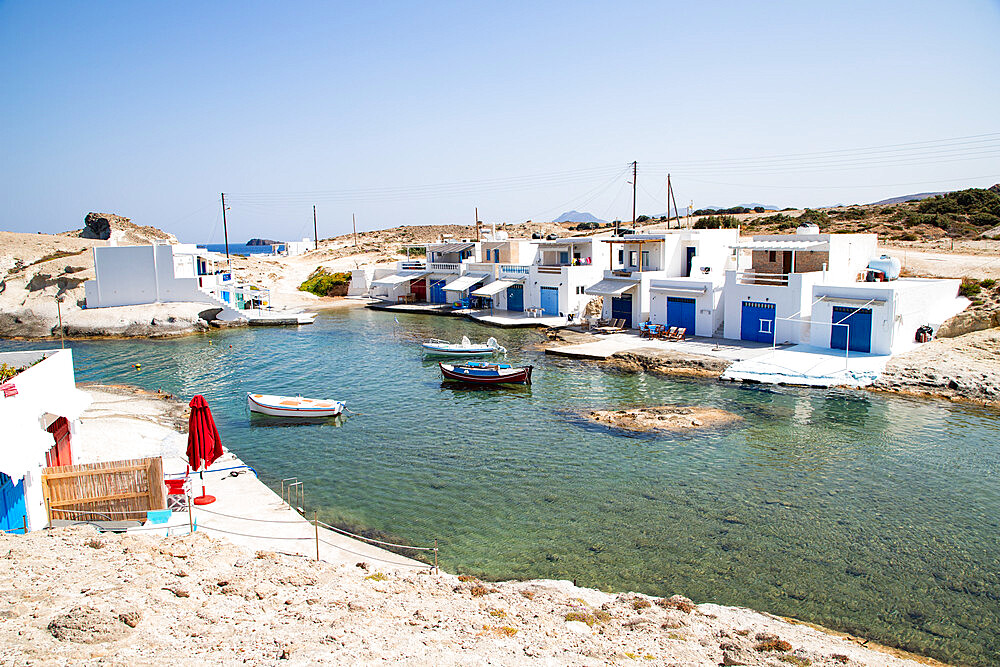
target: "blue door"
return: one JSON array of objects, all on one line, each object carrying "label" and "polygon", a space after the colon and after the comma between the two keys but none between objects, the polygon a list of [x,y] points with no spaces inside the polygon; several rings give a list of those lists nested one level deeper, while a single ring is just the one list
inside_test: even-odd
[{"label": "blue door", "polygon": [[495,263],[499,263],[499,255],[500,257],[499,249],[494,249],[493,252],[493,262]]},{"label": "blue door", "polygon": [[559,316],[558,292],[558,288],[554,287],[540,287],[540,306],[543,310],[543,314],[547,316]]},{"label": "blue door", "polygon": [[514,311],[523,311],[523,285],[514,285],[507,288],[506,296],[507,300],[507,310]]},{"label": "blue door", "polygon": [[8,475],[0,472],[0,529],[7,531],[14,531],[22,534],[26,512],[24,490],[23,486],[24,482],[23,477],[15,485]]},{"label": "blue door", "polygon": [[559,261],[560,265],[569,265],[569,253],[560,251],[559,254]]},{"label": "blue door", "polygon": [[445,293],[443,287],[447,281],[443,280],[437,280],[431,282],[429,286],[429,301],[432,303],[445,303]]},{"label": "blue door", "polygon": [[694,335],[695,329],[695,299],[691,298],[685,298],[667,297],[667,326],[672,327],[682,327],[686,329],[689,335]]},{"label": "blue door", "polygon": [[627,294],[617,297],[612,297],[612,319],[625,319],[625,328],[632,328],[632,295]]},{"label": "blue door", "polygon": [[[851,307],[834,306],[833,310],[830,347],[836,349],[844,349],[848,347],[852,351],[869,353],[871,346],[871,328],[872,314],[870,309],[863,309],[859,310]],[[838,326],[840,324],[848,326]]]},{"label": "blue door", "polygon": [[774,343],[775,305],[772,303],[743,301],[742,305],[741,318],[741,340]]}]

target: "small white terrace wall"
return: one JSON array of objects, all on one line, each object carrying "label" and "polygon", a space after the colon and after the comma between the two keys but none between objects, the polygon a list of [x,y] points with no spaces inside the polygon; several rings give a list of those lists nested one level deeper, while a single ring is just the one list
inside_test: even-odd
[{"label": "small white terrace wall", "polygon": [[[724,338],[737,340],[741,339],[742,302],[746,301],[774,303],[776,319],[775,326],[775,343],[798,343],[810,340],[809,320],[811,313],[813,286],[823,280],[823,272],[788,274],[788,285],[739,284],[737,271],[731,270],[726,272],[726,280],[724,290]],[[791,321],[782,318],[794,318],[805,322]]]},{"label": "small white terrace wall", "polygon": [[[830,347],[831,327],[834,306],[864,307],[872,310],[871,352],[877,354],[894,354],[904,351],[913,345],[917,328],[927,324],[935,330],[946,320],[965,309],[969,301],[957,296],[961,280],[935,279],[901,279],[884,283],[818,284],[813,287],[813,301],[826,296],[813,306],[810,343],[817,347]],[[880,302],[868,304],[866,302],[873,299]]]},{"label": "small white terrace wall", "polygon": [[[45,455],[55,443],[54,437],[45,430],[60,417],[66,417],[69,422],[71,435],[77,433],[80,413],[90,402],[89,397],[76,389],[72,349],[0,353],[0,362],[18,368],[44,357],[42,361],[15,376],[11,381],[17,389],[17,395],[9,398],[0,398],[0,419],[6,435],[0,442],[0,456],[4,455],[2,449],[14,447],[22,448],[19,453],[23,455],[25,446],[30,449],[28,455],[33,462],[24,477],[25,504],[29,531],[44,528],[48,524],[41,485],[41,470],[46,466]],[[30,442],[13,441],[11,434],[31,433],[35,436]]]},{"label": "small white terrace wall", "polygon": [[[688,331],[688,335],[711,337],[723,322],[724,307],[722,298],[724,285],[717,281],[695,277],[687,278],[680,277],[662,280],[651,280],[649,290],[650,296],[649,321],[656,324],[667,324],[667,301],[669,297],[695,298],[695,331]],[[683,291],[690,289],[703,289],[705,293],[698,295]],[[679,287],[679,291],[670,291]]]}]

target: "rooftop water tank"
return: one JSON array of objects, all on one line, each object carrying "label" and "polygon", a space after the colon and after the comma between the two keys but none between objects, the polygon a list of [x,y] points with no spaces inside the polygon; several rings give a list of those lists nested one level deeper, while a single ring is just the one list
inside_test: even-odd
[{"label": "rooftop water tank", "polygon": [[871,260],[868,264],[869,270],[879,271],[883,273],[886,280],[895,280],[899,278],[901,269],[901,263],[898,258],[882,255],[880,258]]},{"label": "rooftop water tank", "polygon": [[797,227],[796,231],[796,235],[815,235],[821,233],[817,224],[811,223],[803,223]]}]

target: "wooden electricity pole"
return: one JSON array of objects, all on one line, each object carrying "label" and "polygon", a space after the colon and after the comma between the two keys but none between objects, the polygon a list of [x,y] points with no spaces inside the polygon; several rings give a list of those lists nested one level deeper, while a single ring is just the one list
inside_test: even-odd
[{"label": "wooden electricity pole", "polygon": [[352,222],[354,241],[354,246],[357,247],[358,245],[357,239],[356,224],[356,215],[352,213]]},{"label": "wooden electricity pole", "polygon": [[635,230],[636,218],[636,199],[637,177],[637,161],[633,161],[633,192],[632,215],[632,225],[633,231]]},{"label": "wooden electricity pole", "polygon": [[314,249],[318,249],[318,241],[317,224],[317,220],[316,207],[317,206],[313,205],[314,230]]},{"label": "wooden electricity pole", "polygon": [[475,221],[476,239],[477,243],[480,239],[479,238],[479,228],[478,211],[478,207],[475,207]]},{"label": "wooden electricity pole", "polygon": [[222,215],[224,230],[224,234],[225,246],[227,261],[229,258],[229,252],[228,237],[226,215],[226,207],[225,202],[224,193],[221,193],[222,205]]},{"label": "wooden electricity pole", "polygon": [[673,202],[674,215],[676,217],[678,229],[681,225],[679,210],[674,193],[672,189],[671,178],[670,174],[668,172],[667,185],[667,226],[669,229],[670,217],[670,203]]}]

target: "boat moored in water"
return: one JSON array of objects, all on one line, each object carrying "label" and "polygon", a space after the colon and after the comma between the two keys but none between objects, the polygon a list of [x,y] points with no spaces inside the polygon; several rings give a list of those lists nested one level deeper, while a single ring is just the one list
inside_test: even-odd
[{"label": "boat moored in water", "polygon": [[506,354],[507,350],[497,342],[495,338],[491,337],[484,343],[478,344],[472,343],[468,337],[463,336],[462,341],[457,343],[435,339],[422,343],[423,352],[428,355],[443,356],[486,356],[496,354]]},{"label": "boat moored in water", "polygon": [[438,362],[445,380],[489,385],[494,384],[530,384],[533,366],[515,367],[509,364],[500,364],[484,362],[470,362],[459,365],[453,365]]},{"label": "boat moored in water", "polygon": [[332,400],[307,398],[299,396],[294,397],[248,393],[247,398],[248,406],[250,411],[271,416],[284,417],[312,417],[316,418],[327,417],[333,417],[341,414],[346,406],[345,402]]}]

